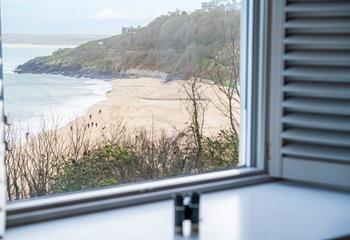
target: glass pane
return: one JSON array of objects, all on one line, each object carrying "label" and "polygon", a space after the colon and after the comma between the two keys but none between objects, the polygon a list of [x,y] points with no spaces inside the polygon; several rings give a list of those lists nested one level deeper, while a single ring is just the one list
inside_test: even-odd
[{"label": "glass pane", "polygon": [[239,162],[240,84],[239,74],[240,10],[240,1],[216,0],[205,2],[197,0],[147,1],[131,0],[127,1],[107,0],[89,1],[88,5],[85,0],[38,1],[16,0],[4,0],[3,5],[3,48],[5,91],[5,111],[10,121],[6,129],[6,137],[10,147],[6,155],[8,200],[22,199],[128,183],[216,171],[244,166],[245,162]]}]

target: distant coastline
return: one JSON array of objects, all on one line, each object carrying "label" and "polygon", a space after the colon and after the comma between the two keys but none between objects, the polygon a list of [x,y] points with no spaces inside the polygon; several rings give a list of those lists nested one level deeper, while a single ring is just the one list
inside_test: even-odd
[{"label": "distant coastline", "polygon": [[72,45],[64,44],[66,45],[54,44],[44,44],[20,43],[3,43],[3,46],[10,47],[28,48],[34,47],[51,48],[74,48],[78,46],[79,45]]},{"label": "distant coastline", "polygon": [[106,35],[91,35],[69,34],[36,34],[14,33],[3,33],[2,40],[4,44],[18,44],[23,45],[21,44],[28,45],[26,44],[33,45],[39,45],[62,46],[77,46],[84,43],[91,41],[97,40],[102,38],[109,37]]}]

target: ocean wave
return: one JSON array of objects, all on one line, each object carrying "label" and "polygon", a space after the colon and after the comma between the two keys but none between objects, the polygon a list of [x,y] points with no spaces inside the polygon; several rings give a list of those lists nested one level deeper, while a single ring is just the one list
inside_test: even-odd
[{"label": "ocean wave", "polygon": [[77,78],[46,74],[17,74],[13,72],[14,68],[18,65],[26,61],[35,57],[49,54],[56,49],[52,47],[46,49],[36,46],[26,48],[20,47],[18,48],[5,46],[4,51],[5,107],[6,113],[11,115],[14,125],[19,126],[24,132],[29,130],[33,133],[40,132],[42,119],[51,120],[55,116],[60,128],[76,118],[85,114],[87,110],[95,104],[106,99],[106,93],[112,89],[112,84],[106,81],[97,79]]},{"label": "ocean wave", "polygon": [[14,73],[14,68],[3,68],[3,73],[6,74],[14,74],[15,72]]},{"label": "ocean wave", "polygon": [[111,88],[111,83],[105,83],[100,81],[99,84],[81,86],[91,90],[83,95],[79,95],[68,99],[60,103],[52,104],[49,105],[46,110],[34,113],[34,116],[20,121],[15,118],[12,122],[21,130],[22,134],[26,132],[36,135],[42,131],[42,125],[44,121],[46,125],[49,129],[58,127],[59,128],[64,126],[75,119],[84,115],[90,107],[106,99],[106,94]]}]

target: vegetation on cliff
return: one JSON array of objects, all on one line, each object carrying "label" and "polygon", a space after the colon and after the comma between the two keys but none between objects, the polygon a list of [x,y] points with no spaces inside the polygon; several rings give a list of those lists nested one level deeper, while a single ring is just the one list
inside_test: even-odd
[{"label": "vegetation on cliff", "polygon": [[171,79],[177,78],[186,79],[199,69],[203,60],[213,58],[225,48],[225,36],[234,34],[238,38],[240,17],[239,11],[225,11],[221,9],[216,9],[209,12],[198,10],[190,14],[179,12],[161,16],[152,21],[148,26],[142,28],[135,33],[123,34],[104,39],[89,42],[72,49],[61,49],[48,56],[35,58],[17,67],[16,72],[21,73],[41,73],[60,74],[69,76],[99,78],[124,77],[135,74],[136,70],[144,70],[165,73],[166,78]]}]

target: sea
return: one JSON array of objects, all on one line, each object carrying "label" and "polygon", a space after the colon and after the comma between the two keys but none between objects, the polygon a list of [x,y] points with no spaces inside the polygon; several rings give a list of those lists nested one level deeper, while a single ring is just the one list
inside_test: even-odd
[{"label": "sea", "polygon": [[4,98],[4,105],[5,113],[10,120],[10,123],[24,131],[36,133],[39,132],[44,122],[54,125],[62,126],[82,115],[86,112],[88,108],[106,98],[106,93],[113,88],[110,82],[98,79],[92,79],[68,77],[60,75],[40,74],[20,74],[14,73],[14,69],[19,65],[35,57],[48,55],[62,47],[60,46],[3,44]]}]

